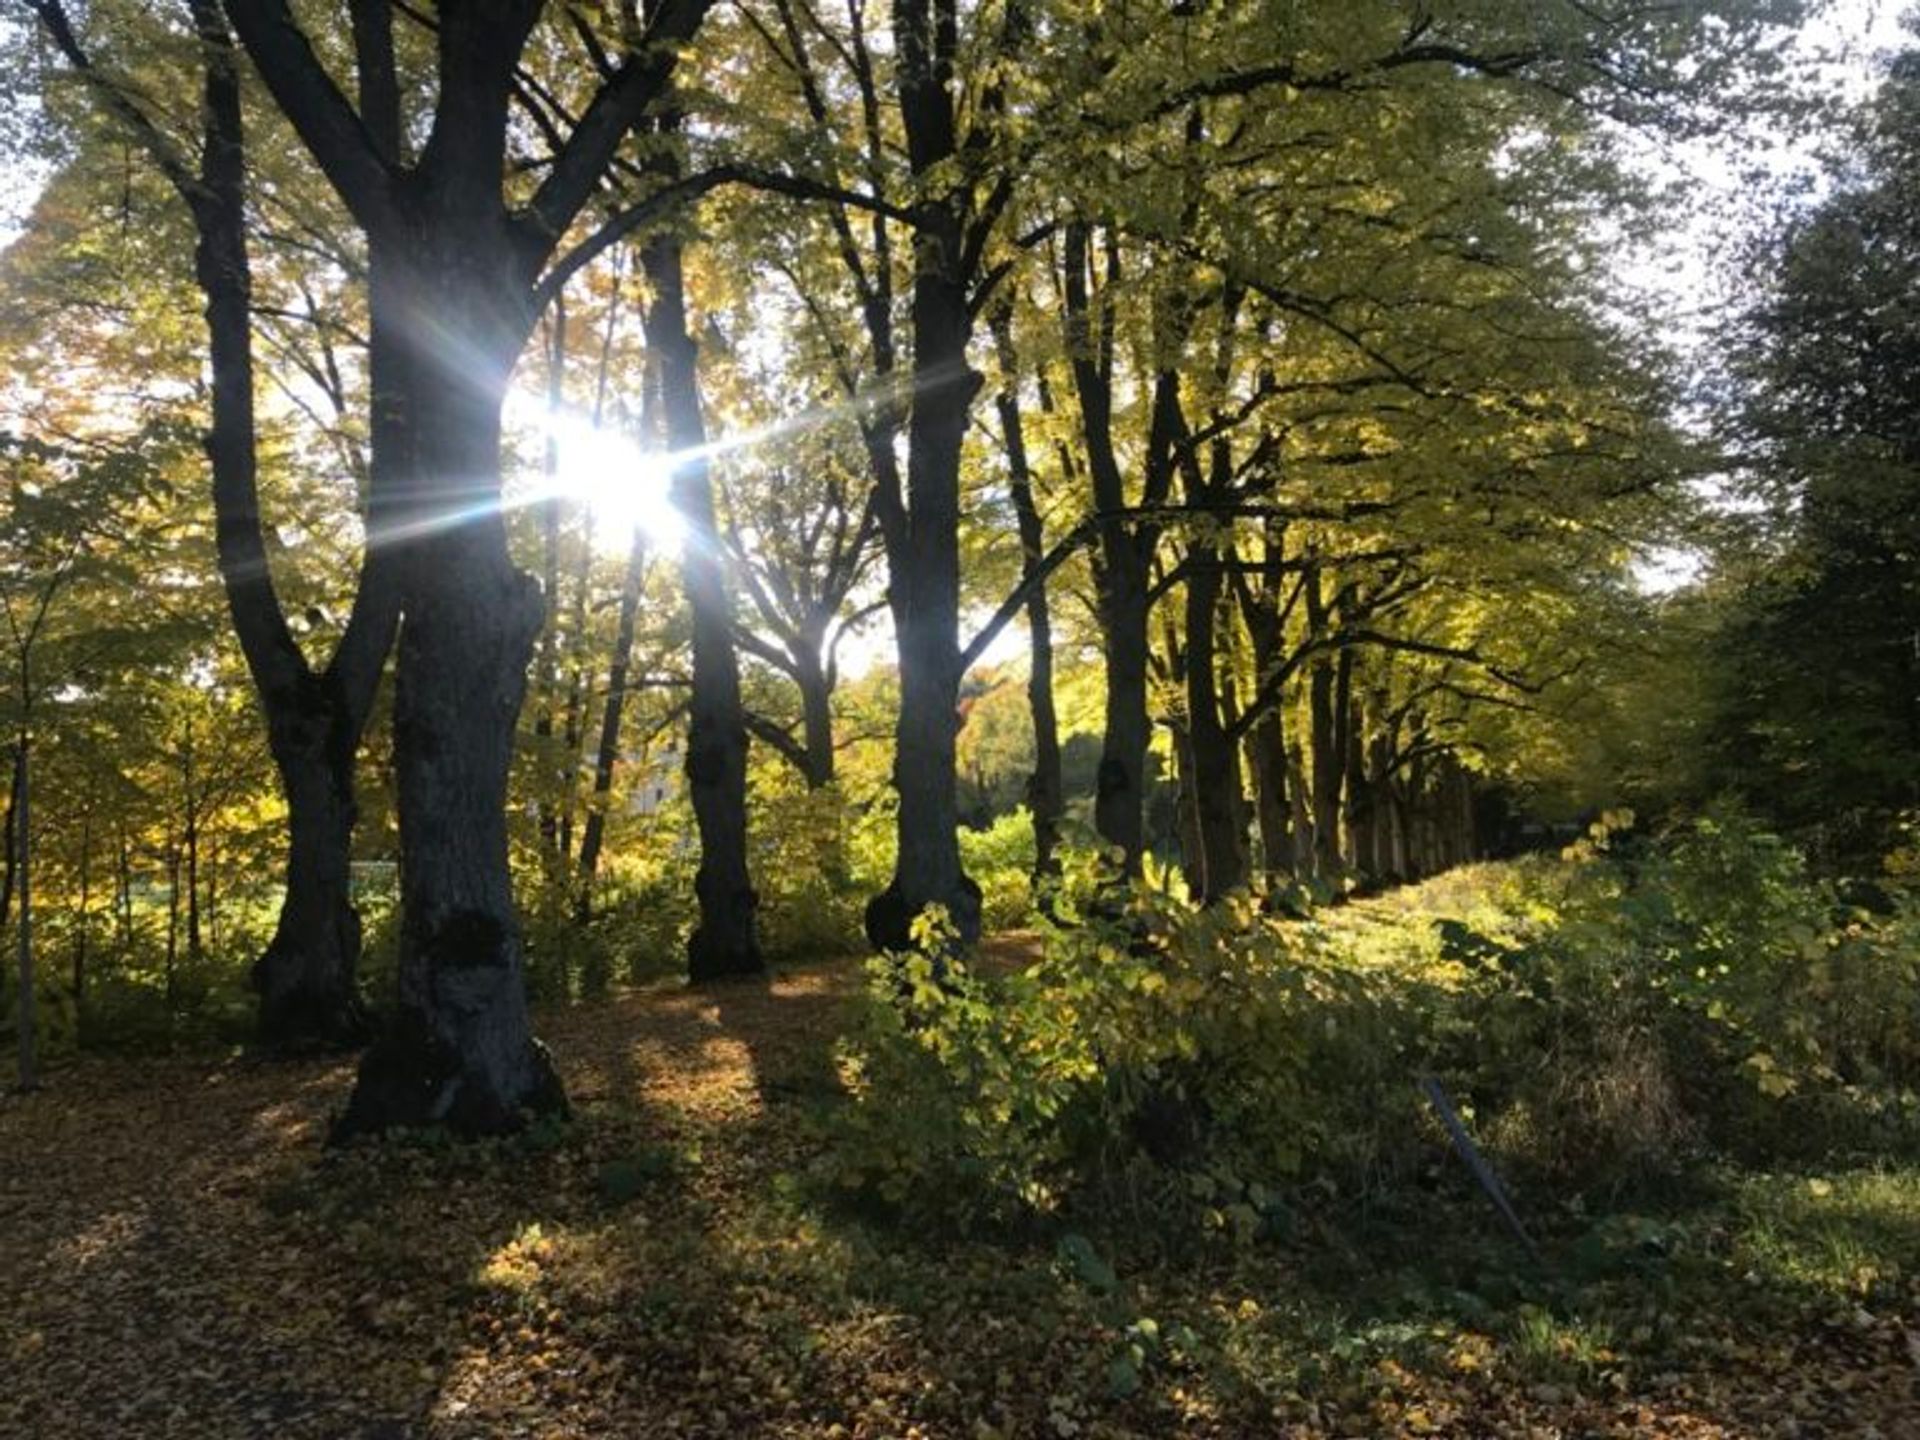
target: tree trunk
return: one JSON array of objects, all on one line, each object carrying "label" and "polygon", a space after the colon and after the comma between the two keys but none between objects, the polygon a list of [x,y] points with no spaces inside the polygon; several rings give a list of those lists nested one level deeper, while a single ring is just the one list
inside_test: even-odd
[{"label": "tree trunk", "polygon": [[1062,757],[1054,695],[1051,617],[1046,583],[1032,581],[1045,553],[1044,529],[1036,501],[1019,400],[1018,360],[1011,329],[1011,304],[996,310],[993,329],[1003,382],[996,398],[1007,454],[1010,490],[1022,548],[1022,583],[1030,586],[1026,602],[1030,647],[1030,669],[1027,690],[1035,742],[1035,765],[1025,788],[1035,839],[1034,882],[1042,887],[1060,873],[1056,854],[1064,805]]},{"label": "tree trunk", "polygon": [[17,749],[11,749],[8,770],[9,792],[4,818],[4,848],[3,867],[0,871],[0,929],[4,929],[10,915],[18,874],[18,835],[17,812],[21,797],[20,780],[20,757]]},{"label": "tree trunk", "polygon": [[166,866],[168,878],[168,906],[164,964],[164,989],[167,1027],[170,1037],[177,1006],[177,967],[181,909],[179,889],[182,864],[182,849],[169,827],[166,839]]},{"label": "tree trunk", "polygon": [[[888,888],[868,904],[864,921],[869,940],[878,949],[904,949],[911,943],[913,920],[931,905],[942,906],[963,945],[977,940],[981,922],[981,890],[964,871],[959,848],[956,773],[960,663],[959,616],[959,514],[961,454],[972,400],[983,378],[966,363],[971,320],[966,289],[956,271],[963,246],[955,200],[932,207],[916,231],[913,297],[915,389],[908,429],[907,489],[910,500],[906,523],[888,535],[890,582],[899,651],[900,697],[893,779],[899,799],[897,864]],[[912,116],[916,106],[946,107],[949,126],[951,101],[924,55],[909,57],[902,109]],[[940,161],[923,136],[914,142],[916,172]],[[910,134],[926,121],[910,117]]]},{"label": "tree trunk", "polygon": [[85,1030],[91,887],[91,864],[93,852],[94,818],[93,811],[90,807],[83,811],[74,950],[71,969],[76,1035],[83,1037]]},{"label": "tree trunk", "polygon": [[186,928],[187,958],[197,971],[204,952],[199,884],[200,878],[199,834],[200,828],[198,786],[195,773],[192,728],[190,718],[186,725],[182,755],[183,839],[186,891]]},{"label": "tree trunk", "polygon": [[639,603],[644,586],[646,563],[646,544],[643,532],[637,525],[631,537],[621,593],[614,646],[609,669],[609,686],[601,717],[601,728],[596,749],[593,784],[580,846],[577,874],[576,920],[584,924],[591,918],[598,865],[604,840],[609,799],[618,753]]},{"label": "tree trunk", "polygon": [[[123,959],[131,954],[135,940],[132,893],[131,846],[125,833],[122,829],[117,835],[116,862],[116,905]],[[9,840],[9,866],[11,866],[11,840]]]},{"label": "tree trunk", "polygon": [[1216,630],[1221,588],[1220,554],[1212,544],[1196,544],[1189,552],[1190,569],[1186,589],[1186,685],[1189,768],[1185,783],[1192,790],[1199,865],[1189,865],[1189,882],[1196,903],[1207,905],[1246,883],[1246,865],[1239,776],[1234,742],[1221,718]]},{"label": "tree trunk", "polygon": [[550,881],[564,873],[559,844],[560,796],[573,785],[573,754],[555,757],[553,741],[558,682],[559,606],[562,498],[559,492],[560,455],[559,424],[564,410],[567,315],[564,291],[557,296],[549,312],[546,353],[547,363],[546,419],[548,430],[543,451],[543,477],[547,493],[541,504],[543,594],[547,600],[538,651],[535,732],[540,777],[535,799],[542,856]]},{"label": "tree trunk", "polygon": [[1152,734],[1147,702],[1150,616],[1149,561],[1154,533],[1148,521],[1135,522],[1128,514],[1124,480],[1114,442],[1110,338],[1111,316],[1099,324],[1088,289],[1088,226],[1076,223],[1067,228],[1063,275],[1070,367],[1079,406],[1098,530],[1098,547],[1095,567],[1096,602],[1105,659],[1104,729],[1096,782],[1095,827],[1102,839],[1117,850],[1122,874],[1138,877],[1143,859],[1147,759]]},{"label": "tree trunk", "polygon": [[335,1142],[393,1127],[440,1125],[469,1136],[517,1129],[528,1113],[565,1109],[564,1092],[546,1051],[532,1038],[523,975],[523,953],[508,864],[505,800],[516,723],[544,610],[537,580],[513,568],[499,501],[501,405],[510,371],[532,322],[514,304],[511,261],[485,239],[438,216],[417,230],[373,239],[373,249],[389,248],[391,290],[372,314],[375,327],[393,327],[397,353],[391,390],[374,401],[401,411],[409,444],[402,593],[405,620],[398,650],[394,712],[394,751],[402,859],[399,991],[394,1021],[363,1058],[352,1097],[333,1134]]},{"label": "tree trunk", "polygon": [[820,789],[832,784],[836,778],[837,766],[832,709],[832,681],[820,659],[819,638],[810,636],[806,647],[797,647],[793,653],[795,664],[794,677],[800,694],[802,709],[802,737],[806,761],[804,776],[809,789]]},{"label": "tree trunk", "polygon": [[24,729],[19,737],[15,754],[15,778],[11,807],[19,836],[15,851],[17,903],[18,1003],[15,1017],[18,1037],[18,1081],[21,1091],[32,1091],[38,1086],[36,1046],[37,1031],[35,965],[32,937],[30,783],[30,739]]},{"label": "tree trunk", "polygon": [[297,712],[275,716],[270,726],[270,745],[288,807],[288,841],[284,896],[272,940],[253,968],[252,980],[259,999],[259,1030],[262,1043],[279,1053],[356,1047],[366,1042],[371,1026],[356,983],[363,928],[351,894],[351,840],[357,815],[354,782],[355,753],[360,726],[344,709],[336,688],[319,676],[308,676]]},{"label": "tree trunk", "polygon": [[748,869],[747,746],[731,602],[722,565],[699,392],[697,347],[688,332],[680,244],[670,235],[649,242],[642,259],[655,296],[646,316],[647,341],[658,352],[669,451],[676,456],[671,497],[684,525],[681,569],[692,615],[692,681],[686,773],[701,846],[701,861],[695,880],[700,916],[689,941],[689,975],[696,982],[755,974],[764,970],[755,921],[757,901]]},{"label": "tree trunk", "polygon": [[1261,719],[1250,736],[1250,755],[1256,790],[1256,818],[1260,840],[1263,872],[1273,884],[1292,878],[1296,862],[1292,824],[1287,745],[1283,707],[1276,702]]},{"label": "tree trunk", "polygon": [[[1335,697],[1335,664],[1322,654],[1309,663],[1309,707],[1312,784],[1311,802],[1314,869],[1321,881],[1331,881],[1341,873],[1338,816],[1344,762],[1339,745]],[[1311,638],[1318,640],[1325,635],[1328,623],[1317,562],[1307,569],[1304,589]]]},{"label": "tree trunk", "polygon": [[[243,134],[236,60],[217,8],[196,0],[195,15],[206,45],[203,187],[191,200],[197,231],[196,276],[203,293],[212,377],[211,425],[205,441],[213,478],[219,566],[228,606],[261,703],[290,819],[285,892],[273,940],[252,968],[261,1041],[271,1050],[292,1051],[356,1046],[366,1039],[366,1021],[356,990],[361,928],[345,881],[354,818],[354,756],[392,640],[397,611],[383,563],[369,544],[352,613],[331,664],[321,673],[311,669],[284,622],[263,540],[257,491],[250,263],[246,241]],[[370,426],[374,444],[394,466],[396,416],[376,400]],[[383,336],[376,335],[371,360],[377,391],[390,362]],[[384,501],[369,493],[369,528],[380,525]]]}]

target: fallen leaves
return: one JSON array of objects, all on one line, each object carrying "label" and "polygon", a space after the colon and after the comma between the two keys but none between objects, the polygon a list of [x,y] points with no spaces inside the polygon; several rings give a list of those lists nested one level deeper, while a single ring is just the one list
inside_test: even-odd
[{"label": "fallen leaves", "polygon": [[801,1181],[813,1156],[809,1107],[832,1102],[825,1059],[849,973],[823,969],[757,989],[656,993],[545,1017],[583,1116],[553,1141],[446,1149],[402,1142],[325,1156],[318,1138],[349,1077],[346,1065],[91,1061],[60,1074],[40,1097],[0,1101],[0,1435],[28,1437],[315,1437],[807,1437],[811,1440],[1117,1440],[1140,1436],[1622,1437],[1712,1440],[1920,1434],[1914,1391],[1920,1336],[1913,1305],[1860,1294],[1830,1308],[1833,1323],[1756,1333],[1736,1317],[1700,1334],[1666,1374],[1616,1367],[1590,1381],[1528,1379],[1489,1335],[1462,1329],[1432,1342],[1430,1360],[1360,1359],[1314,1391],[1266,1388],[1257,1338],[1301,1346],[1282,1257],[1235,1254],[1230,1275],[1118,1265],[1082,1236],[1035,1244],[905,1235],[823,1211]]}]

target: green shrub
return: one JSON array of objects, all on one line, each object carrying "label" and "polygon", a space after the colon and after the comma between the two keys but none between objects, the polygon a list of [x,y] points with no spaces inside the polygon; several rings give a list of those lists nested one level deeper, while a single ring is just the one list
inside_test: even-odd
[{"label": "green shrub", "polygon": [[[898,1209],[963,1222],[1106,1204],[1148,1187],[1185,1197],[1213,1224],[1257,1230],[1271,1187],[1309,1167],[1349,1168],[1382,1144],[1382,1116],[1411,1114],[1398,1021],[1374,979],[1335,961],[1317,927],[1263,923],[1248,897],[1199,913],[1163,895],[1135,891],[1116,914],[1091,904],[1082,885],[1072,927],[1054,934],[1041,961],[1018,973],[987,977],[938,952],[872,961],[863,1016],[840,1056],[855,1100],[840,1117],[832,1162],[838,1182]],[[1383,1085],[1398,1105],[1379,1104]]]},{"label": "green shrub", "polygon": [[1916,1015],[1920,922],[1911,903],[1879,918],[1838,905],[1833,886],[1812,876],[1796,850],[1736,814],[1722,812],[1662,842],[1614,847],[1603,833],[1554,871],[1536,871],[1522,923],[1494,936],[1476,927],[1441,928],[1443,949],[1465,969],[1445,1067],[1478,1101],[1496,1146],[1552,1172],[1588,1178],[1669,1167],[1699,1146],[1757,1145],[1772,1149],[1836,1138],[1806,1112],[1920,1081],[1920,1016]]},{"label": "green shrub", "polygon": [[964,869],[982,888],[982,926],[988,932],[1019,928],[1029,923],[1033,914],[1031,876],[1035,859],[1035,843],[1031,813],[1023,806],[997,818],[987,830],[960,829],[959,838]]}]

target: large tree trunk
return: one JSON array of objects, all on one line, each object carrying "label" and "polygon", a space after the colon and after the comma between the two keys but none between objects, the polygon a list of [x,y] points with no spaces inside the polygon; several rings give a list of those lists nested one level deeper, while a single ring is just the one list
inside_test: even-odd
[{"label": "large tree trunk", "polygon": [[[206,46],[203,189],[190,197],[197,229],[196,274],[205,299],[212,387],[211,424],[206,439],[214,492],[219,566],[228,606],[262,706],[289,816],[286,888],[273,940],[253,968],[260,1038],[269,1048],[286,1051],[355,1046],[366,1039],[366,1020],[356,989],[361,929],[346,881],[354,819],[353,770],[357,748],[391,641],[397,608],[369,544],[352,613],[331,665],[319,674],[309,666],[284,622],[262,537],[256,474],[250,268],[245,229],[243,137],[236,61],[217,8],[196,0],[195,12]],[[372,424],[375,444],[390,449],[391,419],[376,408]],[[378,496],[370,498],[370,529],[380,515]]]},{"label": "large tree trunk", "polygon": [[517,1129],[527,1113],[565,1109],[565,1095],[546,1051],[532,1037],[524,985],[522,944],[508,864],[505,801],[516,724],[544,611],[538,582],[513,567],[499,508],[501,407],[508,377],[532,321],[518,307],[506,250],[438,215],[418,230],[372,240],[392,286],[372,313],[374,326],[393,330],[395,362],[374,402],[403,414],[410,473],[398,478],[411,502],[402,518],[404,614],[396,671],[394,747],[402,858],[399,993],[393,1022],[367,1053],[334,1140],[400,1126],[444,1125],[465,1135]]},{"label": "large tree trunk", "polygon": [[[972,318],[967,287],[966,200],[952,187],[943,197],[920,204],[913,242],[913,395],[908,423],[907,504],[884,501],[894,520],[886,526],[891,601],[897,634],[901,697],[897,723],[894,783],[899,798],[897,863],[890,885],[866,907],[865,932],[878,949],[903,949],[911,943],[914,919],[931,906],[942,906],[963,945],[977,940],[981,922],[981,890],[964,872],[959,848],[956,765],[958,687],[961,679],[959,515],[961,458],[971,404],[983,378],[967,364]],[[909,162],[915,177],[930,185],[954,183],[940,177],[958,154],[953,73],[954,32],[921,7],[894,0],[894,26],[900,51],[897,81]]]},{"label": "large tree trunk", "polygon": [[700,916],[688,944],[689,975],[695,982],[756,974],[764,969],[755,920],[757,901],[748,869],[747,742],[732,624],[732,607],[723,569],[709,470],[697,372],[697,348],[687,330],[680,244],[666,235],[648,244],[642,260],[655,296],[646,316],[647,339],[658,355],[669,450],[676,456],[671,495],[684,527],[681,569],[692,615],[692,681],[686,773],[701,846],[701,861],[695,880]]}]

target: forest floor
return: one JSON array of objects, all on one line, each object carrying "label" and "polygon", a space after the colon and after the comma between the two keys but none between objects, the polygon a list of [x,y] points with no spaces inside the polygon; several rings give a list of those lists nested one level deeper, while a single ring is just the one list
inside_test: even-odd
[{"label": "forest floor", "polygon": [[[843,1213],[808,1182],[821,1109],[834,1103],[831,1039],[861,972],[851,962],[795,972],[758,987],[643,992],[542,1016],[579,1115],[509,1143],[465,1148],[403,1143],[326,1154],[319,1141],[351,1078],[348,1063],[85,1060],[55,1071],[41,1094],[0,1099],[0,1437],[35,1437],[799,1437],[1447,1436],[1456,1437],[1920,1437],[1920,1172],[1878,1169],[1791,1176],[1720,1175],[1664,1208],[1544,1223],[1551,1269],[1531,1272],[1465,1194],[1318,1229],[1310,1242],[1233,1247],[1169,1262],[1070,1263],[1056,1236],[990,1240],[911,1235]],[[1116,1385],[1115,1360],[1135,1344],[1142,1383]]]}]

